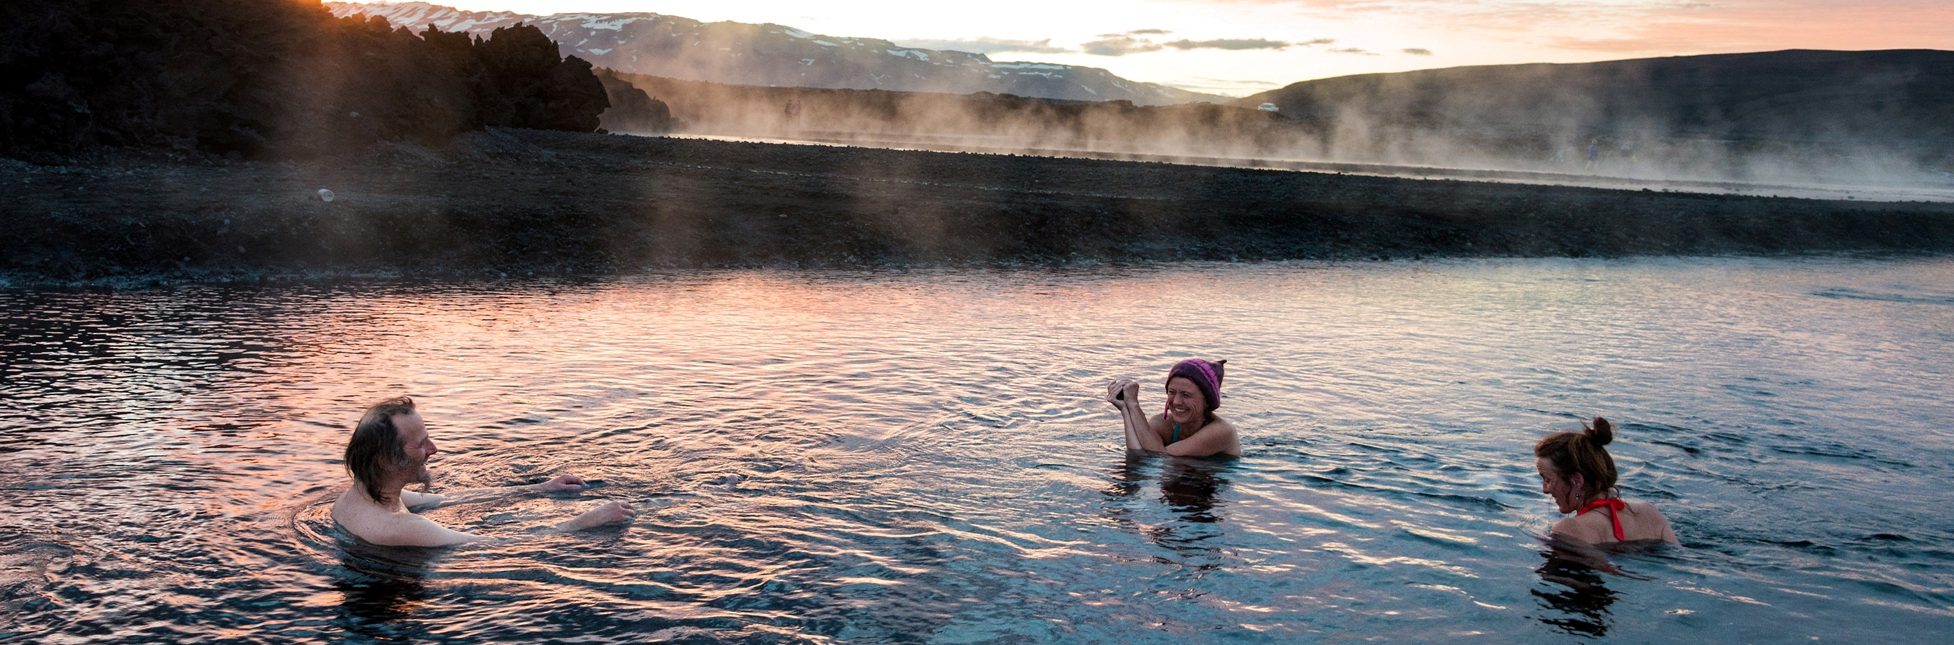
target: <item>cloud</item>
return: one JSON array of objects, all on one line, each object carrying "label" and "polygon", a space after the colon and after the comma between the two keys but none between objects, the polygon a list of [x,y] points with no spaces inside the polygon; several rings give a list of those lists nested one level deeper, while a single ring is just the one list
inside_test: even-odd
[{"label": "cloud", "polygon": [[1534,0],[1172,0],[1193,6],[1207,7],[1217,2],[1239,5],[1283,6],[1304,14],[1335,20],[1362,13],[1453,33],[1567,51],[1614,55],[1665,55],[1786,49],[1791,48],[1858,50],[1887,49],[1954,49],[1954,3],[1947,0],[1714,0],[1653,0],[1571,3],[1553,3]]},{"label": "cloud", "polygon": [[1182,50],[1202,49],[1245,50],[1271,49],[1279,50],[1288,48],[1293,43],[1266,39],[1216,39],[1199,41],[1180,40],[1163,43],[1169,47]]},{"label": "cloud", "polygon": [[1157,51],[1164,47],[1147,39],[1117,34],[1103,36],[1098,40],[1092,41],[1082,44],[1081,49],[1088,54],[1106,56],[1121,56],[1130,54]]},{"label": "cloud", "polygon": [[[1338,42],[1336,38],[1322,37],[1298,41],[1289,41],[1264,38],[1226,38],[1201,40],[1183,39],[1168,41],[1158,41],[1146,36],[1169,33],[1165,30],[1145,29],[1119,33],[1100,34],[1097,39],[1082,44],[1080,50],[1087,54],[1103,56],[1121,56],[1173,49],[1182,51],[1208,49],[1229,51],[1284,50],[1293,47],[1327,47],[1323,50],[1331,53],[1367,56],[1381,56],[1378,52],[1356,47],[1326,48]],[[1434,56],[1433,51],[1425,48],[1405,48],[1397,51],[1414,56]],[[1049,45],[1048,41],[1039,41],[1040,45]]]},{"label": "cloud", "polygon": [[1603,33],[1547,39],[1549,45],[1562,49],[1616,55],[1637,55],[1756,51],[1791,48],[1859,50],[1878,49],[1954,49],[1954,31],[1946,27],[1954,22],[1954,4],[1943,0],[1896,0],[1880,3],[1820,2],[1816,0],[1783,0],[1780,4],[1746,0],[1658,11],[1653,10],[1622,18],[1615,27]]},{"label": "cloud", "polygon": [[[1200,4],[1213,3],[1248,5],[1277,5],[1294,8],[1298,10],[1325,15],[1345,14],[1355,12],[1378,12],[1383,13],[1422,9],[1426,6],[1442,6],[1458,0],[1197,0]],[[1475,2],[1484,2],[1487,0],[1475,0]]]},{"label": "cloud", "polygon": [[1168,86],[1191,91],[1226,96],[1243,96],[1283,86],[1284,83],[1254,80],[1224,79],[1197,77],[1176,82],[1162,83]]},{"label": "cloud", "polygon": [[1085,43],[1080,47],[1083,53],[1106,56],[1116,56],[1157,51],[1167,48],[1179,50],[1213,49],[1233,51],[1256,50],[1281,50],[1293,46],[1307,46],[1332,43],[1335,39],[1323,38],[1298,43],[1262,38],[1232,38],[1201,40],[1184,39],[1164,42],[1159,42],[1144,36],[1171,33],[1165,30],[1147,29],[1121,33],[1100,35],[1097,40]]},{"label": "cloud", "polygon": [[1050,39],[1033,41],[1027,40],[1015,40],[981,37],[980,38],[959,40],[907,40],[895,41],[900,46],[937,50],[957,51],[984,54],[1007,52],[1018,52],[1048,54],[1070,52],[1070,49],[1051,45]]}]

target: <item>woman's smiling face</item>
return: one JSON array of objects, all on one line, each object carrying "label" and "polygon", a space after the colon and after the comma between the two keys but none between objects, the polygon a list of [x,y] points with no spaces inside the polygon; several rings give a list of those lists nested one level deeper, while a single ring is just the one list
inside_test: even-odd
[{"label": "woman's smiling face", "polygon": [[1536,459],[1536,466],[1542,482],[1542,491],[1555,499],[1559,512],[1564,513],[1574,512],[1584,500],[1581,492],[1575,484],[1559,474],[1547,458],[1541,457]]},{"label": "woman's smiling face", "polygon": [[1206,409],[1206,400],[1200,389],[1189,379],[1182,377],[1173,377],[1168,382],[1165,389],[1166,394],[1165,415],[1172,422],[1183,425],[1191,425],[1205,417]]}]

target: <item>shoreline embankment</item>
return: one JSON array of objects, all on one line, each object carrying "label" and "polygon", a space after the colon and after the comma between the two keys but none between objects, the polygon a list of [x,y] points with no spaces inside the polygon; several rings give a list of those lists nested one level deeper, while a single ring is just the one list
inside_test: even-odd
[{"label": "shoreline embankment", "polygon": [[0,273],[21,281],[77,281],[136,275],[240,276],[264,273],[386,273],[411,276],[516,273],[614,274],[661,268],[1029,264],[1206,260],[1384,259],[1450,257],[1587,257],[1871,252],[1954,253],[1954,203],[1804,199],[1422,179],[1097,160],[872,149],[493,129],[436,149],[396,144],[359,155],[286,162],[191,160],[105,155],[55,166],[0,159],[0,186],[6,187]]}]

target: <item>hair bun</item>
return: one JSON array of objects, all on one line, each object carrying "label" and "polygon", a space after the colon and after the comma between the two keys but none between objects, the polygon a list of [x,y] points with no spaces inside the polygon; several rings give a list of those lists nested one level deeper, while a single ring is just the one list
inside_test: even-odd
[{"label": "hair bun", "polygon": [[1613,425],[1603,417],[1595,417],[1591,425],[1584,428],[1584,433],[1596,446],[1604,446],[1609,444],[1613,437]]},{"label": "hair bun", "polygon": [[1213,368],[1216,376],[1217,386],[1225,379],[1225,365],[1227,361],[1225,358],[1212,363]]}]

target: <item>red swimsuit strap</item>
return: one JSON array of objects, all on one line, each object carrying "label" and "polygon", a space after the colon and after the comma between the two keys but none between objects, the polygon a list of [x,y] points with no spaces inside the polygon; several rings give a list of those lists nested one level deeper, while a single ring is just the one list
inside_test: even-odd
[{"label": "red swimsuit strap", "polygon": [[1619,541],[1625,541],[1625,535],[1621,524],[1619,520],[1618,513],[1628,508],[1626,502],[1618,498],[1603,498],[1590,501],[1577,512],[1577,516],[1601,508],[1609,509],[1609,518],[1611,522],[1615,538]]}]

